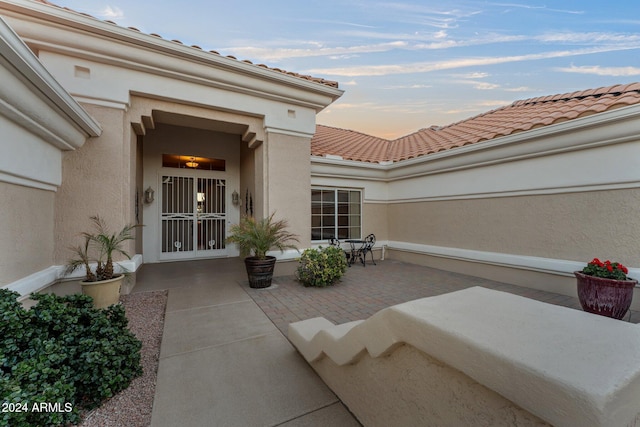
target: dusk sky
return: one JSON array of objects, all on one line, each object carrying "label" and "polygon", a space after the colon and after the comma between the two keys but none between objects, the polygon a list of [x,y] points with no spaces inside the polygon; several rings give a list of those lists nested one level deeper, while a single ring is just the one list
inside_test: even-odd
[{"label": "dusk sky", "polygon": [[156,33],[167,39],[178,39],[184,43],[289,71],[338,81],[345,95],[318,115],[318,123],[354,130],[392,139],[432,125],[446,125],[527,98],[640,81],[640,2],[625,0],[596,1],[585,0],[509,2],[459,1],[420,1],[386,2],[347,0],[302,1],[264,0],[207,1],[95,0],[52,0],[56,4],[128,27],[133,26],[145,33]]}]

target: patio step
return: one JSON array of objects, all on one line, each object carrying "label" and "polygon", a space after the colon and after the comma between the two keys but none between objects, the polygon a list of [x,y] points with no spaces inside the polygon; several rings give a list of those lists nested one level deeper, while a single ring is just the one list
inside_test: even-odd
[{"label": "patio step", "polygon": [[339,397],[365,425],[382,425],[409,416],[414,419],[455,408],[465,414],[439,413],[443,417],[454,417],[458,421],[493,418],[492,425],[503,425],[506,418],[519,420],[516,425],[539,425],[543,421],[560,426],[622,426],[640,422],[640,326],[480,287],[473,287],[461,291],[413,301],[384,309],[367,320],[336,325],[321,317],[294,323],[289,326],[289,339]]}]

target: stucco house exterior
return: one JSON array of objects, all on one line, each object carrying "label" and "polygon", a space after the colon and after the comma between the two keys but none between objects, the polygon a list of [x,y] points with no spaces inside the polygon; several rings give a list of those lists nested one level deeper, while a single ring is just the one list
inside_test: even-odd
[{"label": "stucco house exterior", "polygon": [[[301,236],[302,247],[311,245],[307,232],[310,213],[310,141],[315,131],[315,115],[342,94],[336,83],[257,65],[137,31],[57,7],[45,1],[0,1],[4,51],[3,72],[22,82],[30,77],[56,93],[60,101],[45,93],[33,82],[13,97],[3,96],[10,108],[14,105],[22,121],[3,111],[3,127],[19,128],[10,145],[3,141],[3,197],[21,202],[3,203],[2,285],[27,293],[59,279],[60,270],[80,232],[90,228],[89,217],[99,213],[115,230],[128,223],[145,224],[130,252],[137,254],[126,267],[134,272],[142,262],[153,262],[237,255],[235,248],[224,244],[225,229],[240,218],[241,210],[259,216],[275,211],[288,217],[292,230]],[[81,117],[63,117],[76,134],[46,139],[61,121],[38,105],[22,108],[21,93],[27,99],[32,94],[57,113],[69,103]],[[44,121],[41,136],[28,118]],[[26,149],[29,140],[35,140],[39,150]],[[51,178],[38,176],[48,168],[53,169]],[[19,90],[4,83],[2,91]]]},{"label": "stucco house exterior", "polygon": [[116,229],[127,223],[145,224],[130,251],[136,254],[125,266],[134,272],[141,264],[238,255],[234,247],[224,244],[226,229],[244,214],[263,216],[273,212],[288,219],[303,248],[326,242],[329,237],[363,237],[371,232],[377,235],[376,255],[567,294],[574,294],[572,272],[597,255],[631,265],[631,276],[640,278],[640,215],[640,83],[525,100],[449,126],[425,128],[392,142],[353,131],[316,125],[316,114],[342,96],[337,83],[250,63],[119,26],[52,5],[45,0],[0,0],[0,42],[3,76],[16,84],[1,86],[0,118],[3,131],[0,189],[3,201],[0,214],[3,239],[0,245],[0,285],[26,294],[57,282],[77,234],[89,227],[89,216],[99,213]]}]

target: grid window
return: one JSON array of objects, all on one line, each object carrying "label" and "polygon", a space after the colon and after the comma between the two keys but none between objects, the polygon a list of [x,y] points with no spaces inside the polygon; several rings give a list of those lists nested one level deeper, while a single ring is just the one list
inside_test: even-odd
[{"label": "grid window", "polygon": [[311,193],[311,208],[312,216],[311,218],[312,240],[317,241],[322,241],[335,237],[341,240],[348,239],[361,239],[361,190],[342,189],[312,188]]}]

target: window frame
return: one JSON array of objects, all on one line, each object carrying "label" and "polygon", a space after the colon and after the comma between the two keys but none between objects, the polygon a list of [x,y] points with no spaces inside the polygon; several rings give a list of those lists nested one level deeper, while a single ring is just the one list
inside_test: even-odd
[{"label": "window frame", "polygon": [[[362,188],[343,187],[311,186],[311,211],[310,226],[311,242],[315,244],[325,242],[330,238],[322,238],[314,241],[314,234],[313,230],[319,228],[313,226],[314,216],[324,217],[322,213],[318,214],[314,214],[314,204],[313,195],[314,191],[322,191],[333,192],[333,236],[338,238],[340,225],[339,216],[358,216],[359,220],[359,225],[355,226],[348,225],[349,233],[348,239],[361,239],[363,226],[363,194],[364,192]],[[339,205],[339,191],[346,191],[351,199],[351,192],[356,192],[359,194],[358,209],[358,214],[353,214],[349,213],[345,214],[340,212]],[[356,237],[351,235],[351,229],[357,227],[359,235]],[[322,231],[329,227],[323,227],[321,222],[320,228],[320,235],[322,235]],[[320,205],[322,206],[326,203],[320,200]],[[351,204],[350,200],[346,203]]]}]

